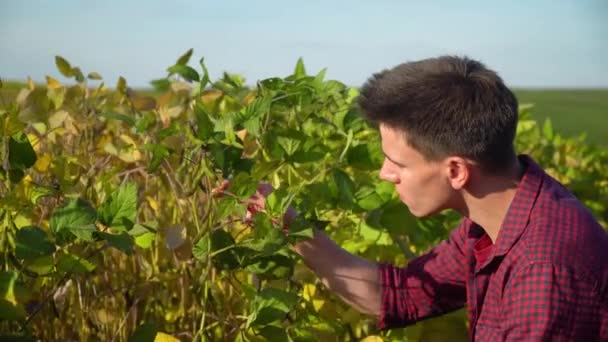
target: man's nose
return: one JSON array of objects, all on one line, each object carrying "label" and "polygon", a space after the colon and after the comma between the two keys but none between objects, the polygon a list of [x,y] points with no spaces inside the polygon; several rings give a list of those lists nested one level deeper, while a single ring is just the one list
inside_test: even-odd
[{"label": "man's nose", "polygon": [[380,179],[394,183],[398,183],[398,178],[396,173],[390,169],[390,168],[385,161],[382,166],[379,173],[379,177]]}]

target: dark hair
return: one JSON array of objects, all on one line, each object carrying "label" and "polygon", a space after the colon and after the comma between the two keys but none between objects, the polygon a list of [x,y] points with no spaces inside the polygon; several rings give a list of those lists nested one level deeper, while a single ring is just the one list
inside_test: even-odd
[{"label": "dark hair", "polygon": [[499,76],[479,62],[466,57],[442,56],[440,57],[405,63],[373,75],[363,86],[358,99],[358,103],[365,117],[376,124],[385,124],[392,128],[402,130],[407,136],[407,142],[429,160],[436,160],[451,155],[466,157],[478,162],[487,171],[497,173],[512,165],[516,157],[513,145],[518,117],[518,104],[514,95],[505,85]]}]

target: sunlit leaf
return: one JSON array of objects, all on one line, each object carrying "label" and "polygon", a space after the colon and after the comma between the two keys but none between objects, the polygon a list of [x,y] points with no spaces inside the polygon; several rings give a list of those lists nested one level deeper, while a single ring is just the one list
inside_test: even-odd
[{"label": "sunlit leaf", "polygon": [[296,65],[294,72],[294,75],[296,79],[306,76],[306,72],[304,62],[302,58],[299,58]]},{"label": "sunlit leaf", "polygon": [[192,55],[193,51],[193,50],[191,47],[190,49],[186,51],[183,55],[180,56],[176,62],[177,65],[186,65],[189,61]]},{"label": "sunlit leaf", "polygon": [[177,64],[167,69],[169,70],[167,71],[172,74],[177,74],[189,81],[199,81],[200,77],[197,71],[189,66]]},{"label": "sunlit leaf", "polygon": [[103,203],[99,210],[99,220],[105,225],[117,231],[122,231],[129,230],[132,228],[136,218],[137,210],[137,184],[130,182],[119,187],[113,192],[108,197]]},{"label": "sunlit leaf", "polygon": [[54,211],[51,217],[50,224],[51,230],[56,234],[66,230],[70,232],[79,238],[88,241],[93,241],[92,234],[96,229],[95,224],[97,217],[97,212],[89,203],[82,199],[78,198],[69,201],[67,205]]}]

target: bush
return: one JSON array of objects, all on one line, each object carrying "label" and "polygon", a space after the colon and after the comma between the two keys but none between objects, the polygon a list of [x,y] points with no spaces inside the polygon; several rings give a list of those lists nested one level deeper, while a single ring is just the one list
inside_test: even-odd
[{"label": "bush", "polygon": [[[154,93],[135,92],[121,76],[113,90],[107,88],[98,73],[85,74],[61,57],[55,58],[60,73],[76,82],[67,86],[48,76],[46,87],[29,83],[14,100],[0,109],[2,140],[0,178],[1,265],[0,282],[0,327],[2,332],[48,340],[154,339],[271,341],[354,340],[381,334],[386,340],[427,339],[444,336],[466,339],[466,314],[462,311],[406,328],[380,334],[373,318],[359,314],[325,290],[288,246],[312,235],[312,228],[323,229],[344,248],[372,260],[403,264],[445,238],[460,218],[452,211],[430,219],[416,220],[394,194],[391,184],[378,180],[377,173],[383,160],[378,133],[362,120],[352,103],[358,91],[334,80],[325,80],[323,71],[311,77],[300,60],[291,76],[265,79],[248,88],[241,77],[225,73],[221,79],[211,82],[202,59],[198,70],[188,66],[192,49],[167,70],[167,77],[153,81]],[[605,167],[608,153],[585,144],[582,138],[564,138],[553,131],[549,120],[541,128],[530,116],[530,107],[522,105],[517,142],[518,150],[529,154],[583,200],[605,227],[608,220],[608,172]],[[267,211],[245,221],[246,205],[242,203],[262,180],[269,182],[277,189],[268,199]],[[278,219],[290,204],[301,214],[284,236]],[[213,192],[226,179],[232,180],[222,197]]]}]

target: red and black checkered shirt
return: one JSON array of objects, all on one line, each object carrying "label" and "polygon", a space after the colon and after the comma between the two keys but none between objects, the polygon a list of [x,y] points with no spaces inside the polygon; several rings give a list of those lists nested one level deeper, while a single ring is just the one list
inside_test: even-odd
[{"label": "red and black checkered shirt", "polygon": [[587,341],[608,340],[608,235],[585,207],[559,183],[548,175],[528,156],[519,156],[527,168],[504,220],[494,245],[482,228],[467,218],[452,232],[450,238],[401,268],[386,264],[379,264],[379,274],[383,290],[383,312],[379,324],[382,329],[407,326],[420,320],[452,311],[467,305],[471,340],[488,341],[518,340],[533,341]]}]

